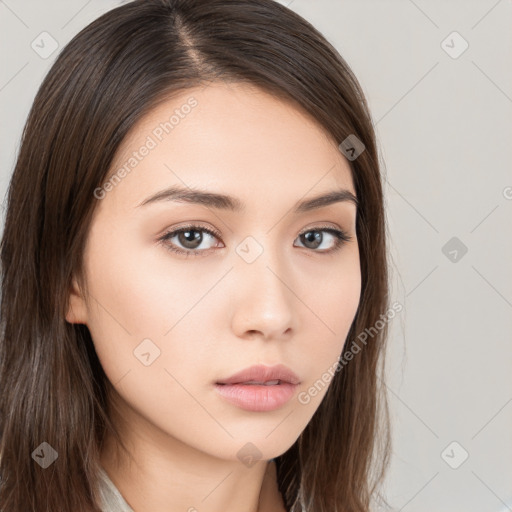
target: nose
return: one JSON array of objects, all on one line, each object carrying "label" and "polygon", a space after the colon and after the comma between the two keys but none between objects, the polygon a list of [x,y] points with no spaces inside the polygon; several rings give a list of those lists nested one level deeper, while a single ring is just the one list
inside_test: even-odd
[{"label": "nose", "polygon": [[236,262],[233,272],[233,278],[236,283],[232,301],[233,307],[232,330],[239,338],[252,338],[260,336],[267,340],[289,338],[298,327],[297,308],[298,299],[292,281],[291,273],[286,271],[277,254],[271,254],[269,250],[265,250],[254,262],[248,263],[241,259]]}]

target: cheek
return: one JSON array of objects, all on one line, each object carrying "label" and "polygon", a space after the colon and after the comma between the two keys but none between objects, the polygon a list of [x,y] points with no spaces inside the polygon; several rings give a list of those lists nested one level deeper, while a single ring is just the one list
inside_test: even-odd
[{"label": "cheek", "polygon": [[[361,274],[358,244],[353,244],[342,249],[341,254],[336,256],[332,261],[323,265],[316,263],[314,269],[301,269],[305,276],[309,276],[307,285],[311,291],[306,297],[310,297],[312,302],[312,310],[326,323],[326,331],[337,337],[344,333],[347,322],[351,323],[357,311],[361,292]],[[316,278],[317,284],[313,283]]]},{"label": "cheek", "polygon": [[213,302],[209,297],[202,298],[218,278],[213,270],[211,280],[207,277],[208,271],[198,274],[196,265],[171,265],[172,258],[163,247],[135,241],[132,233],[124,233],[119,228],[93,232],[90,239],[90,250],[87,255],[87,273],[91,295],[91,308],[88,312],[88,324],[97,354],[108,377],[114,383],[130,371],[130,379],[141,378],[141,383],[150,387],[154,375],[158,374],[165,379],[168,387],[170,377],[165,370],[182,375],[180,381],[186,376],[184,361],[192,365],[205,352],[204,337],[200,335],[204,325],[208,324]]},{"label": "cheek", "polygon": [[91,323],[101,325],[102,330],[107,329],[111,335],[116,334],[121,338],[129,337],[134,341],[142,337],[160,337],[172,326],[173,316],[173,306],[183,301],[183,289],[168,275],[164,278],[159,260],[165,250],[134,239],[133,233],[123,232],[122,227],[116,228],[112,227],[107,235],[108,227],[91,233],[90,248],[87,253],[87,272],[92,298],[92,313]]},{"label": "cheek", "polygon": [[[302,327],[309,333],[298,337],[307,343],[315,339],[313,351],[311,345],[303,347],[303,353],[309,353],[311,371],[309,384],[321,378],[327,370],[331,370],[342,352],[350,329],[358,309],[361,291],[361,276],[358,251],[353,251],[340,265],[332,266],[329,274],[318,281],[317,292],[306,295],[308,306],[312,312],[311,327]],[[317,394],[322,397],[328,389],[323,389]],[[314,283],[310,282],[310,286]]]},{"label": "cheek", "polygon": [[336,279],[334,275],[331,280],[325,284],[321,297],[322,303],[322,310],[326,318],[326,322],[336,334],[334,336],[343,342],[353,321],[359,305],[361,290],[361,278],[359,265],[350,268],[351,271],[345,272]]}]

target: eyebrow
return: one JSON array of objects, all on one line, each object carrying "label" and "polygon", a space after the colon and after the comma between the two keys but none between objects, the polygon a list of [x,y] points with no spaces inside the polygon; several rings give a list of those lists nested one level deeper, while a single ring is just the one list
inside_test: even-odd
[{"label": "eyebrow", "polygon": [[[164,201],[172,201],[183,202],[201,205],[210,208],[228,210],[233,212],[240,213],[245,210],[245,206],[241,200],[232,196],[195,189],[188,189],[177,186],[172,186],[147,198],[137,205],[137,208],[146,205]],[[292,209],[296,213],[302,213],[318,209],[335,203],[344,202],[352,202],[357,207],[359,203],[357,198],[351,191],[344,189],[339,189],[297,202]]]}]

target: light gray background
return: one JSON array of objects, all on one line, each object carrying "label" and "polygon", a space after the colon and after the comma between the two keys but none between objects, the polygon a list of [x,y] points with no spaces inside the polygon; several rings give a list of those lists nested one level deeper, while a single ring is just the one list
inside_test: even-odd
[{"label": "light gray background", "polygon": [[[335,45],[354,70],[367,95],[376,126],[384,169],[392,271],[392,299],[404,304],[404,310],[392,321],[386,382],[392,414],[394,447],[391,467],[385,488],[389,501],[398,510],[424,512],[494,512],[512,510],[512,263],[512,172],[512,0],[447,1],[407,0],[364,0],[356,1],[282,0],[287,5],[310,21]],[[46,30],[62,47],[84,26],[120,2],[104,0],[41,1],[31,0],[0,0],[2,73],[0,79],[1,193],[4,198],[24,122],[37,89],[59,50],[44,60],[31,48],[33,40],[42,48],[41,33]],[[465,450],[469,457],[455,469],[449,466],[459,465]],[[465,40],[469,46],[460,56]],[[461,254],[462,243],[468,252]]]}]

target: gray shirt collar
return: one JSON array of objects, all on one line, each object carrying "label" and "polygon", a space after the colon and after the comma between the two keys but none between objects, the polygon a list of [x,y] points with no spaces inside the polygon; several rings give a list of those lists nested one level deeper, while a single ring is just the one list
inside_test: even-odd
[{"label": "gray shirt collar", "polygon": [[102,512],[134,512],[125,500],[106,472],[100,467],[100,487],[99,489],[102,501],[101,506]]}]

